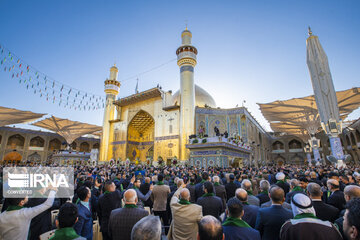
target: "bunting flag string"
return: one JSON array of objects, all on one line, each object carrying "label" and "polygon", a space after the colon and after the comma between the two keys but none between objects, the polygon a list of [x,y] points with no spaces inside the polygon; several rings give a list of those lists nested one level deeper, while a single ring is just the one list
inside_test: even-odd
[{"label": "bunting flag string", "polygon": [[84,111],[97,110],[105,107],[106,103],[105,97],[80,90],[55,80],[47,75],[41,72],[18,57],[2,45],[0,45],[0,68],[11,76],[11,79],[26,87],[26,89],[31,91],[36,95],[48,101],[63,107],[75,110]]}]

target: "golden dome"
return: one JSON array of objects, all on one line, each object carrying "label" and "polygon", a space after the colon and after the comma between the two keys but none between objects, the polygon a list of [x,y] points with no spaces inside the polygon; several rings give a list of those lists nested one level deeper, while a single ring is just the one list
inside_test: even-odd
[{"label": "golden dome", "polygon": [[[211,95],[202,88],[197,85],[195,85],[195,105],[198,107],[205,107],[205,105],[210,106],[208,107],[216,108],[216,104],[214,100]],[[178,90],[172,97],[172,105],[180,105],[180,90]]]}]

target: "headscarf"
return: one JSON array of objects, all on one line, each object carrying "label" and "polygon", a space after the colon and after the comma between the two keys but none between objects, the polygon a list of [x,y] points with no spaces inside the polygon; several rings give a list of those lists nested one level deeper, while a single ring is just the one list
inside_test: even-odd
[{"label": "headscarf", "polygon": [[291,206],[293,214],[294,217],[299,214],[304,213],[311,213],[315,215],[316,215],[315,210],[313,207],[311,199],[306,195],[302,193],[298,193],[294,195],[293,196],[291,200]]}]

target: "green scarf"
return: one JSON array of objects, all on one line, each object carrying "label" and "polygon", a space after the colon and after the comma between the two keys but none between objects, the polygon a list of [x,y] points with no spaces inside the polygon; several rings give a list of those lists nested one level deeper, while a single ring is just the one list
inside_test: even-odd
[{"label": "green scarf", "polygon": [[183,205],[187,205],[192,204],[190,202],[184,199],[180,199],[179,202],[179,203]]},{"label": "green scarf", "polygon": [[276,184],[285,183],[285,181],[283,180],[278,180],[276,183]]},{"label": "green scarf", "polygon": [[19,206],[9,205],[7,209],[6,210],[6,211],[10,211],[19,210],[25,207],[21,206]]},{"label": "green scarf", "polygon": [[207,181],[203,179],[200,183],[205,183]]},{"label": "green scarf", "polygon": [[247,202],[242,202],[243,205],[249,205],[249,203]]},{"label": "green scarf", "polygon": [[214,185],[215,186],[219,186],[221,184],[219,182],[215,182]]},{"label": "green scarf", "polygon": [[109,191],[105,191],[104,194],[108,194],[112,192]]},{"label": "green scarf", "polygon": [[121,183],[120,186],[121,191],[124,191],[123,185]]},{"label": "green scarf", "polygon": [[190,183],[190,185],[195,185],[195,183]]},{"label": "green scarf", "polygon": [[215,194],[213,193],[207,193],[203,195],[202,196],[202,197],[215,196]]},{"label": "green scarf", "polygon": [[138,206],[134,204],[125,204],[124,208],[138,208]]},{"label": "green scarf", "polygon": [[327,197],[329,198],[331,194],[331,191],[329,189],[327,192]]},{"label": "green scarf", "polygon": [[246,193],[247,191],[248,195],[253,195],[253,194],[252,190],[247,190]]},{"label": "green scarf", "polygon": [[76,234],[75,230],[71,227],[66,227],[68,228],[64,228],[58,229],[56,230],[54,236],[49,239],[53,240],[56,240],[71,239],[79,238],[80,236]]},{"label": "green scarf", "polygon": [[268,191],[264,191],[260,192],[260,194],[264,194],[268,195]]},{"label": "green scarf", "polygon": [[162,181],[157,181],[159,182],[155,185],[164,185],[164,182]]},{"label": "green scarf", "polygon": [[138,189],[140,188],[138,188],[134,185],[133,187],[135,190]]},{"label": "green scarf", "polygon": [[317,219],[317,218],[314,214],[310,213],[302,213],[297,215],[293,218],[296,219],[309,218],[313,218]]},{"label": "green scarf", "polygon": [[297,191],[303,192],[303,189],[299,186],[297,186],[293,188],[292,192]]},{"label": "green scarf", "polygon": [[250,225],[243,220],[238,218],[235,218],[230,217],[226,218],[226,219],[222,225],[225,226],[233,226],[242,227],[251,228]]}]

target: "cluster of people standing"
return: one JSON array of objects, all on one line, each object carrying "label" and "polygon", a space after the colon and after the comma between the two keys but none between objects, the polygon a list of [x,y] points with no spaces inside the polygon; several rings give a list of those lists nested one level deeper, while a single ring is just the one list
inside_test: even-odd
[{"label": "cluster of people standing", "polygon": [[[331,166],[303,167],[294,166],[251,168],[213,168],[203,169],[191,167],[163,167],[115,166],[104,165],[95,167],[83,166],[75,166],[75,178],[76,190],[72,199],[55,199],[55,189],[42,190],[43,198],[4,199],[2,211],[0,215],[0,236],[4,239],[39,239],[40,235],[56,228],[51,239],[93,239],[93,221],[98,220],[103,239],[172,239],[176,240],[199,239],[214,240],[231,239],[278,239],[285,240],[300,239],[315,240],[360,239],[360,170],[354,166],[343,169],[337,169]],[[54,225],[51,221],[51,212],[54,208],[60,210]]]}]

